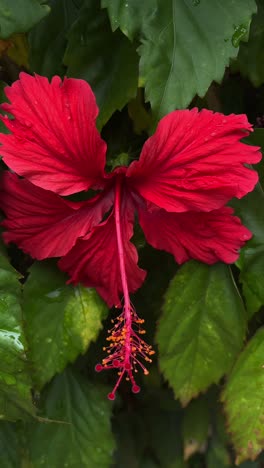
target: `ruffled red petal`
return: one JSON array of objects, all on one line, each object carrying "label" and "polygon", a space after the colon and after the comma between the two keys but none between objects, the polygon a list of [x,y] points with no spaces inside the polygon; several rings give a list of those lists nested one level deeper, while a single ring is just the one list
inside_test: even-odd
[{"label": "ruffled red petal", "polygon": [[[114,305],[120,305],[120,298],[123,297],[116,234],[114,212],[108,218],[108,219],[93,229],[90,235],[86,236],[83,240],[78,240],[76,244],[70,252],[59,261],[59,267],[71,276],[70,282],[75,284],[80,282],[88,287],[95,287],[98,292],[104,299],[110,307]],[[129,292],[134,292],[140,287],[144,280],[146,275],[145,271],[139,268],[137,264],[138,256],[136,248],[129,240],[133,234],[133,226],[134,216],[132,212],[127,210],[122,213],[121,224],[125,261],[125,266]]]},{"label": "ruffled red petal", "polygon": [[162,209],[150,212],[142,208],[139,209],[139,221],[148,242],[155,248],[166,251],[173,254],[177,262],[181,264],[191,259],[195,259],[211,265],[219,260],[229,264],[235,262],[238,258],[239,254],[239,250],[252,236],[251,232],[243,225],[238,217],[232,215],[234,210],[228,206],[223,208],[206,213],[201,212],[169,213]]},{"label": "ruffled red petal", "polygon": [[102,220],[103,216],[110,208],[113,202],[113,195],[111,191],[103,197],[99,196],[85,202],[74,203],[64,200],[59,196],[51,192],[35,186],[26,180],[19,179],[16,175],[6,172],[1,179],[0,188],[1,208],[6,214],[7,218],[2,224],[7,231],[2,234],[6,243],[13,242],[34,258],[41,259],[65,255],[76,243],[77,238],[87,235],[91,228]]},{"label": "ruffled red petal", "polygon": [[258,179],[257,173],[244,165],[258,162],[261,158],[261,154],[256,147],[241,143],[239,140],[249,134],[251,127],[245,115],[233,115],[226,116],[206,110],[199,112],[195,109],[172,112],[161,120],[154,135],[147,140],[143,148],[139,161],[134,161],[129,167],[127,171],[130,186],[147,200],[170,212],[199,211],[210,211],[221,207],[233,197],[240,198],[252,190]]},{"label": "ruffled red petal", "polygon": [[101,187],[103,183],[105,161],[106,145],[96,128],[95,123],[98,111],[94,95],[89,85],[83,80],[64,78],[63,82],[56,75],[49,84],[48,79],[37,75],[34,77],[22,72],[20,78],[10,87],[5,88],[5,92],[11,104],[4,103],[0,108],[14,116],[13,121],[7,117],[0,117],[12,134],[0,134],[1,147],[0,152],[6,164],[17,173],[27,178],[34,184],[62,195],[67,195],[88,189],[90,187]]}]

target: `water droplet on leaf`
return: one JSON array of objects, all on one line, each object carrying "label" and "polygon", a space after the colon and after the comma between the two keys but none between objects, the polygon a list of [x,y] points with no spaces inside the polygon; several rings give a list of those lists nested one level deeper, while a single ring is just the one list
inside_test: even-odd
[{"label": "water droplet on leaf", "polygon": [[58,290],[55,290],[51,292],[46,294],[47,297],[50,298],[58,298],[61,294],[61,289],[56,289]]}]

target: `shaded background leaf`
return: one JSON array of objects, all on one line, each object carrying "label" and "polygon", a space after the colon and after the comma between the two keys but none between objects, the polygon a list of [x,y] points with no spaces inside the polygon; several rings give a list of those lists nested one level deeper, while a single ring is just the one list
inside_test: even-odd
[{"label": "shaded background leaf", "polygon": [[67,75],[87,80],[95,93],[100,112],[97,122],[98,127],[101,128],[116,110],[121,110],[129,100],[135,96],[137,91],[138,75],[138,56],[135,48],[125,36],[119,31],[112,33],[109,20],[106,11],[101,9],[96,0],[86,0],[79,17],[73,25],[68,34],[68,45],[63,62],[67,65]]},{"label": "shaded background leaf", "polygon": [[190,402],[186,409],[184,413],[183,420],[183,428],[184,450],[184,457],[186,460],[191,457],[195,452],[205,451],[206,443],[209,435],[210,411],[208,403],[204,397],[202,397],[197,399]]},{"label": "shaded background leaf", "polygon": [[259,183],[256,189],[241,200],[233,200],[231,205],[235,208],[236,212],[241,218],[243,222],[251,231],[254,235],[242,250],[237,264],[241,271],[239,278],[242,284],[243,290],[247,306],[248,316],[251,317],[264,303],[264,290],[263,286],[264,278],[264,240],[263,236],[264,228],[264,212],[263,208],[264,196],[262,187]]},{"label": "shaded background leaf", "polygon": [[51,11],[43,20],[32,29],[29,35],[29,59],[31,71],[51,78],[52,76],[57,74],[61,76],[65,74],[66,68],[63,64],[63,58],[67,44],[67,34],[70,27],[77,17],[81,5],[79,6],[81,0],[51,0],[50,5]]},{"label": "shaded background leaf", "polygon": [[21,462],[21,447],[19,437],[17,431],[17,424],[3,421],[0,421],[0,464],[1,468],[15,468],[20,466]]},{"label": "shaded background leaf", "polygon": [[110,421],[111,413],[111,403],[106,399],[107,389],[98,385],[89,384],[87,380],[67,369],[64,373],[55,377],[43,394],[43,416],[50,419],[50,422],[35,422],[26,426],[28,451],[30,460],[34,468],[59,468],[67,466],[71,468],[84,467],[91,468],[95,467],[106,468],[110,466],[112,454],[114,449],[114,441],[111,431]]},{"label": "shaded background leaf", "polygon": [[32,28],[36,24],[45,16],[50,12],[49,8],[47,4],[41,3],[37,0],[0,0],[0,38],[7,38],[16,33],[26,32]]},{"label": "shaded background leaf", "polygon": [[254,86],[259,86],[264,83],[264,5],[262,0],[257,0],[258,12],[253,16],[250,30],[249,39],[247,43],[241,43],[237,60],[237,64],[239,70],[242,74],[250,79]]}]

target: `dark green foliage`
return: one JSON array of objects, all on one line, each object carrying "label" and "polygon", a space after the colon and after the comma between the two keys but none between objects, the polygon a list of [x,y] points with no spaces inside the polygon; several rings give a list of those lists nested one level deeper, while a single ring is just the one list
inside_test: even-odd
[{"label": "dark green foliage", "polygon": [[[96,374],[93,366],[102,359],[106,335],[115,311],[110,312],[94,290],[65,284],[67,279],[52,261],[34,262],[13,246],[0,250],[0,468],[234,468],[236,463],[242,468],[262,468],[264,464],[261,452],[264,447],[264,313],[264,163],[256,165],[260,180],[255,190],[244,198],[230,203],[254,236],[242,250],[236,265],[228,266],[221,264],[210,266],[192,261],[178,268],[171,256],[147,246],[140,227],[136,225],[133,241],[139,252],[139,264],[149,272],[145,283],[132,299],[137,311],[145,319],[146,339],[157,350],[147,376],[137,375],[142,392],[134,396],[124,381],[115,402],[110,403],[106,396],[115,383],[115,372]],[[264,126],[264,28],[264,4],[261,0],[16,0],[0,0],[0,103],[6,100],[3,88],[14,81],[21,70],[51,77],[56,75],[86,79],[95,93],[100,111],[97,124],[108,144],[107,167],[112,168],[138,158],[144,141],[154,129],[159,118],[174,109],[197,106],[225,113],[246,113],[254,125]],[[258,128],[245,142],[264,148],[264,128]],[[1,132],[6,130],[0,121]]]}]

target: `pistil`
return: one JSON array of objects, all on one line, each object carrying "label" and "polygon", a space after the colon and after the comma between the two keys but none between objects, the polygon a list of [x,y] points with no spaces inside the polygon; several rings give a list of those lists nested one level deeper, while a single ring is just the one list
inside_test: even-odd
[{"label": "pistil", "polygon": [[116,319],[112,320],[113,327],[108,331],[109,335],[107,339],[109,343],[108,347],[103,348],[107,355],[103,360],[101,364],[97,364],[95,368],[97,372],[108,369],[118,369],[118,379],[112,391],[108,395],[109,400],[114,400],[116,392],[123,377],[131,381],[133,393],[137,393],[141,390],[134,379],[133,372],[137,373],[139,368],[143,369],[144,375],[149,374],[143,362],[152,362],[150,357],[154,352],[151,347],[139,336],[145,334],[145,330],[141,329],[144,320],[139,318],[130,300],[127,279],[125,264],[125,257],[122,233],[121,218],[120,220],[122,180],[117,177],[115,192],[114,213],[115,219],[116,235],[122,288],[123,292],[123,308],[121,313]]}]

